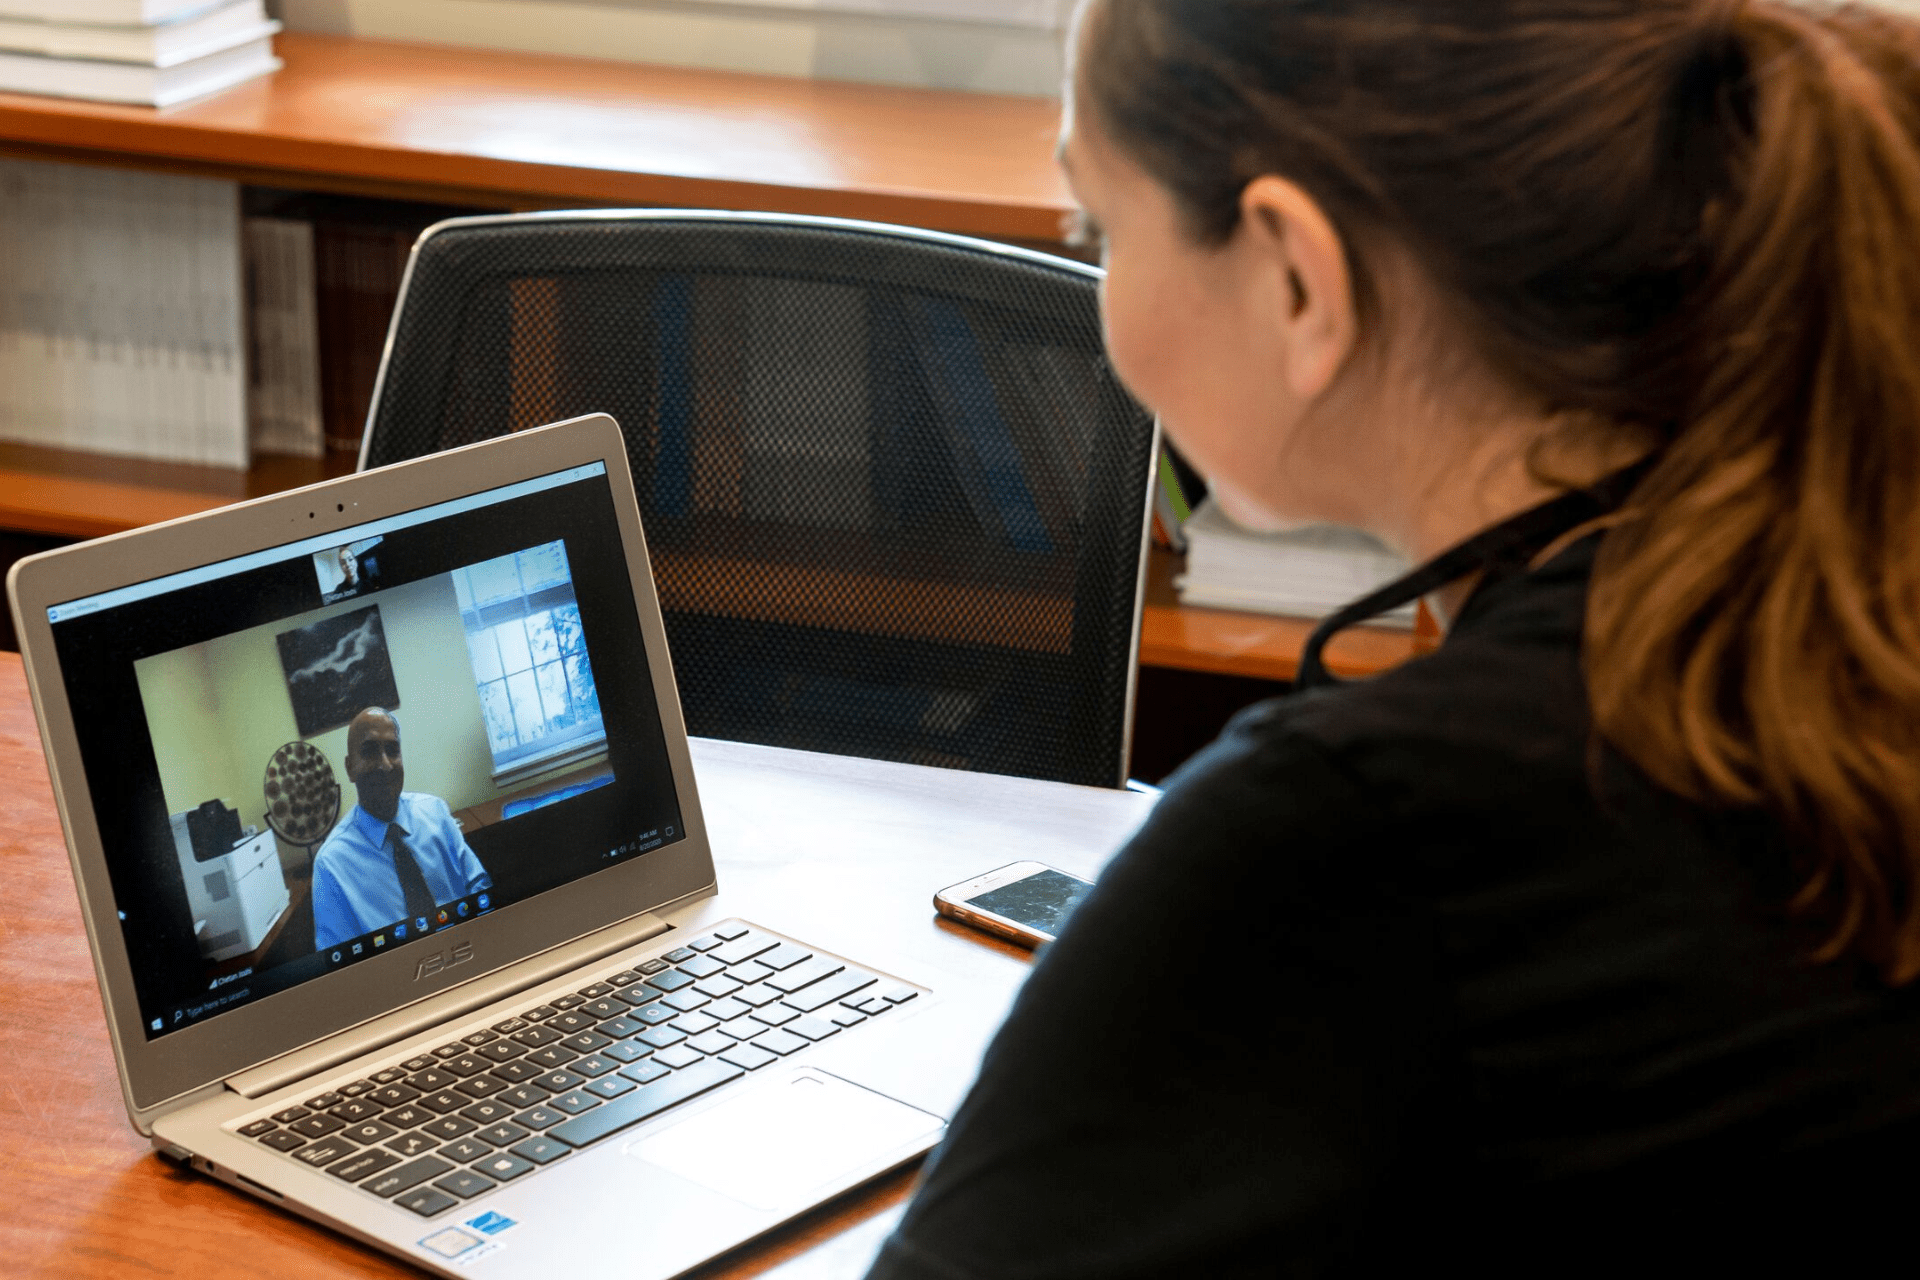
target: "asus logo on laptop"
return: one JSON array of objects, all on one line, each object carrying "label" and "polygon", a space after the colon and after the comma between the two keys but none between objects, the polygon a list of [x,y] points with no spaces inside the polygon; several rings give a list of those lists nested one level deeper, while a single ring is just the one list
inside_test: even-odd
[{"label": "asus logo on laptop", "polygon": [[463,942],[445,951],[433,954],[423,959],[416,967],[415,981],[438,974],[446,970],[469,961],[473,958],[474,948],[472,942]]}]

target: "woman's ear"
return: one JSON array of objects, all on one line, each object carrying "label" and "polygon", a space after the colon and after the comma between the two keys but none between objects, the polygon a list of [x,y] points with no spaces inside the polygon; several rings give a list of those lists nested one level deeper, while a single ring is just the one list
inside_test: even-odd
[{"label": "woman's ear", "polygon": [[1256,256],[1262,271],[1277,286],[1269,292],[1272,330],[1282,339],[1281,352],[1288,389],[1302,400],[1314,400],[1330,386],[1356,345],[1358,325],[1349,264],[1343,240],[1319,204],[1298,185],[1270,174],[1251,181],[1241,195],[1241,234],[1248,238],[1243,247]]}]

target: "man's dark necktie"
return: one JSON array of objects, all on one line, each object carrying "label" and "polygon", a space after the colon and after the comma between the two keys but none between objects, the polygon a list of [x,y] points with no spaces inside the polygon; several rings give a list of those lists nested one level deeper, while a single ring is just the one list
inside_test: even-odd
[{"label": "man's dark necktie", "polygon": [[395,869],[405,901],[406,917],[410,921],[423,917],[431,916],[437,905],[410,847],[406,842],[405,833],[396,823],[389,827]]}]

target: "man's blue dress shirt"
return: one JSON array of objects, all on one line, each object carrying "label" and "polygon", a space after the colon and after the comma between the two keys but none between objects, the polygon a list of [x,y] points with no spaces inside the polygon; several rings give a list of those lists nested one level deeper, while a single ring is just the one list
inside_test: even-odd
[{"label": "man's blue dress shirt", "polygon": [[[407,905],[395,870],[388,823],[356,806],[328,835],[315,860],[312,893],[317,947],[323,949],[407,919]],[[445,802],[429,794],[402,792],[392,824],[400,827],[437,905],[492,887],[489,875],[464,840],[462,832]]]}]

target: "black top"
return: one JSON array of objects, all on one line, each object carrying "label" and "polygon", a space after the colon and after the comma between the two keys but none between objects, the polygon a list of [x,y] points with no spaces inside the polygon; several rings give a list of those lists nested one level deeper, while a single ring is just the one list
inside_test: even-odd
[{"label": "black top", "polygon": [[1367,1274],[1448,1260],[1485,1272],[1641,1272],[1687,1254],[1731,1265],[1744,1253],[1776,1268],[1798,1249],[1826,1261],[1860,1255],[1877,1234],[1904,1241],[1910,1161],[1920,1148],[1920,1003],[1846,964],[1814,965],[1783,904],[1794,886],[1786,844],[1761,816],[1702,812],[1665,794],[1593,741],[1578,653],[1596,536],[1531,571],[1511,564],[1482,581],[1440,651],[1365,683],[1314,689],[1250,708],[1167,784],[1165,796],[1037,964],[873,1279]]}]

